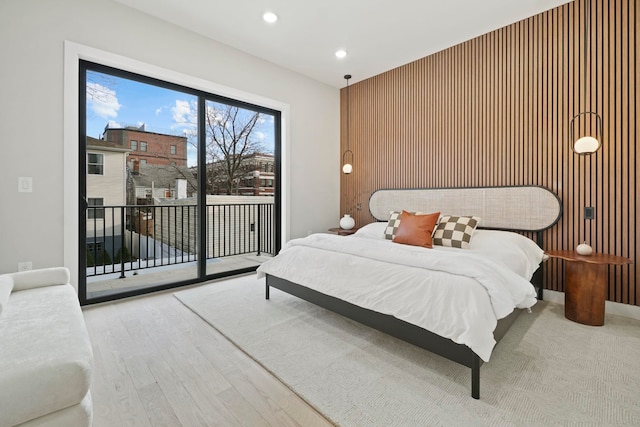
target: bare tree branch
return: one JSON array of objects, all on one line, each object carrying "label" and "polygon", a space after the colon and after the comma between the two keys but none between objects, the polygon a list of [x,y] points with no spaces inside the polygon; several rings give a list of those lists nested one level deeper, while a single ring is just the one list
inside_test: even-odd
[{"label": "bare tree branch", "polygon": [[242,178],[246,177],[248,171],[241,166],[247,157],[258,152],[263,148],[257,135],[257,128],[262,121],[260,113],[225,104],[219,104],[208,102],[205,115],[207,136],[206,137],[206,149],[208,168],[208,180],[211,184],[210,192],[216,192],[223,191],[227,194],[235,194]]}]

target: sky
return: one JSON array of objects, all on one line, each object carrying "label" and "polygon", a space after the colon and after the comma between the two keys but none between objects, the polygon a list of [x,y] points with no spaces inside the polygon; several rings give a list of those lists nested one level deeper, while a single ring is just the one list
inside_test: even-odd
[{"label": "sky", "polygon": [[[107,124],[113,127],[139,126],[144,123],[146,131],[165,134],[186,136],[195,143],[196,117],[196,96],[122,78],[93,71],[87,71],[87,119],[86,128],[87,136],[100,139]],[[254,135],[260,140],[265,152],[273,153],[274,141],[273,117],[268,115]],[[197,154],[194,144],[188,144],[188,165],[195,165]]]}]

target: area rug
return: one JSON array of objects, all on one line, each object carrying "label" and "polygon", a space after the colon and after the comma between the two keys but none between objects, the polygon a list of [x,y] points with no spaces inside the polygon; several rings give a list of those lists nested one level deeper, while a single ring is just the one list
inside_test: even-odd
[{"label": "area rug", "polygon": [[175,293],[176,297],[335,424],[346,426],[419,426],[606,425],[640,425],[640,321],[609,315],[603,327],[584,326],[565,319],[562,305],[539,302],[530,313],[523,313],[495,349],[489,362],[481,367],[481,400],[470,398],[470,369],[457,364],[272,288],[270,301],[264,299],[264,282],[253,275],[214,283]]}]

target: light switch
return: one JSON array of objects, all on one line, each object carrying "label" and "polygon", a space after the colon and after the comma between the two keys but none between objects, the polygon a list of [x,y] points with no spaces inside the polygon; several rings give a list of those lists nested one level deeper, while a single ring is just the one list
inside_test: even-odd
[{"label": "light switch", "polygon": [[18,192],[29,192],[29,193],[33,191],[33,186],[32,177],[19,177],[18,180]]},{"label": "light switch", "polygon": [[27,271],[34,269],[31,261],[26,261],[24,262],[19,262],[18,265],[18,272]]}]

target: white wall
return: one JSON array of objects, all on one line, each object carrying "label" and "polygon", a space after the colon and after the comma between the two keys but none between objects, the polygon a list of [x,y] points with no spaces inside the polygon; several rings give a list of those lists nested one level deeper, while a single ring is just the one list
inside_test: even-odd
[{"label": "white wall", "polygon": [[[202,37],[109,0],[1,0],[0,5],[0,56],[3,64],[0,68],[0,142],[2,149],[0,164],[0,273],[16,271],[19,261],[33,261],[34,269],[66,264],[73,269],[75,263],[63,257],[64,248],[77,233],[65,213],[65,188],[77,164],[64,164],[65,145],[73,142],[65,141],[64,112],[70,106],[64,104],[65,40],[107,52],[202,81],[288,105],[288,116],[285,125],[287,144],[286,174],[288,234],[291,239],[334,226],[339,218],[339,94],[338,90]],[[33,177],[34,193],[17,193],[17,179],[22,176]]]}]

